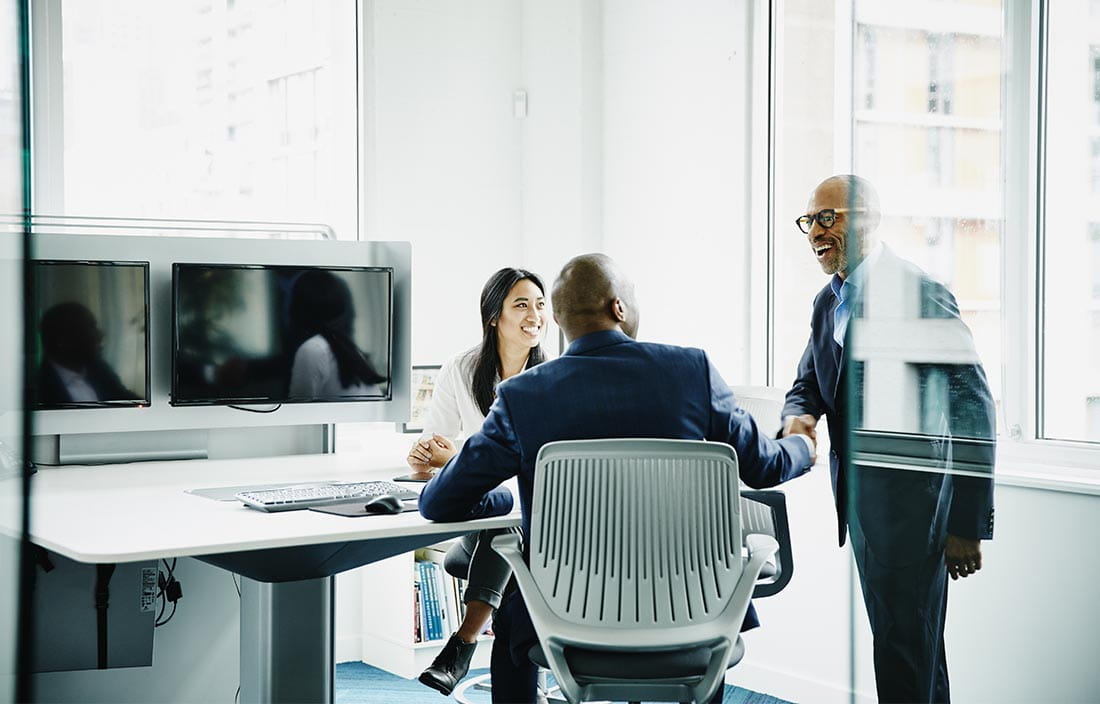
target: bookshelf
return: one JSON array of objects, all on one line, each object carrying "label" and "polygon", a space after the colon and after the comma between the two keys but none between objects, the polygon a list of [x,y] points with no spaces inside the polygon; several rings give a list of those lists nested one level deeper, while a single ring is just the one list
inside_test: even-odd
[{"label": "bookshelf", "polygon": [[[457,625],[448,627],[441,637],[417,643],[415,636],[414,580],[418,572],[416,558],[421,551],[396,556],[361,568],[363,608],[362,641],[362,661],[408,679],[413,679],[430,664]],[[479,644],[471,664],[471,669],[489,666],[492,636],[484,635],[479,638]],[[445,543],[432,547],[445,553],[449,544]],[[380,603],[390,604],[393,608],[379,608]]]}]

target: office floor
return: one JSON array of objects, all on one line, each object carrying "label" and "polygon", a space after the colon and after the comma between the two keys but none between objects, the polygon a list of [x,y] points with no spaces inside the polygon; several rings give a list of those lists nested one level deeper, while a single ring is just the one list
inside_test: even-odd
[{"label": "office floor", "polygon": [[[335,704],[402,704],[442,702],[441,695],[413,680],[406,680],[363,663],[350,662],[337,664],[335,679]],[[727,685],[725,689],[723,704],[788,704],[785,700]],[[477,692],[470,695],[470,700],[479,704],[491,702],[488,692]],[[470,677],[488,672],[482,669],[471,671]]]}]

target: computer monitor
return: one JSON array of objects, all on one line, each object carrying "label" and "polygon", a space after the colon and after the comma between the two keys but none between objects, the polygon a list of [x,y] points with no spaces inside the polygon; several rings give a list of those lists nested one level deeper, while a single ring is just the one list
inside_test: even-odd
[{"label": "computer monitor", "polygon": [[389,267],[365,267],[174,263],[172,270],[173,311],[171,404],[175,406],[198,405],[235,405],[375,401],[390,401],[393,324],[393,269]]},{"label": "computer monitor", "polygon": [[34,410],[148,406],[150,402],[148,325],[149,321],[149,262],[37,260],[32,267],[33,315],[37,333],[34,342],[31,398]]}]

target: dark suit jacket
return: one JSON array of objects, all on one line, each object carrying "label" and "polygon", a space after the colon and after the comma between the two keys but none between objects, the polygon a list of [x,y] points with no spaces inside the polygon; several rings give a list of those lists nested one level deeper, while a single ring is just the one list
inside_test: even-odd
[{"label": "dark suit jacket", "polygon": [[[420,512],[429,519],[443,521],[462,520],[509,513],[513,505],[512,494],[498,484],[512,477],[518,477],[524,536],[528,536],[536,456],[543,445],[556,440],[625,437],[704,439],[729,443],[737,452],[741,479],[753,488],[769,487],[803,474],[810,466],[810,453],[804,441],[794,437],[776,441],[761,433],[750,415],[738,407],[732,393],[702,350],[638,342],[617,331],[591,333],[573,342],[562,357],[544,363],[498,385],[496,399],[482,427],[466,441],[461,451],[425,485],[419,501]],[[513,656],[517,661],[533,637],[528,633],[513,637]],[[503,607],[522,608],[522,602],[514,599]],[[515,623],[523,621],[526,613],[514,616]]]},{"label": "dark suit jacket", "polygon": [[[87,382],[95,392],[98,401],[111,401],[137,400],[141,398],[126,387],[111,367],[102,360],[97,360],[90,364],[85,376]],[[72,403],[72,399],[67,388],[54,367],[48,360],[43,360],[35,376],[35,387],[32,391],[34,401],[43,406],[55,406]]]},{"label": "dark suit jacket", "polygon": [[[861,472],[857,482],[850,468],[851,430],[862,428],[875,429],[875,418],[864,418],[862,378],[852,379],[845,349],[834,341],[834,311],[839,301],[828,284],[814,298],[810,338],[799,364],[796,378],[787,395],[782,415],[827,415],[831,445],[830,468],[838,516],[838,540],[843,546],[850,509],[861,516],[869,540],[890,533],[891,545],[882,545],[878,553],[887,554],[900,543],[908,550],[930,542],[941,546],[946,533],[968,538],[991,539],[993,524],[993,483],[991,479],[951,475],[953,439],[964,437],[987,441],[979,465],[992,472],[995,411],[982,365],[971,362],[923,365],[941,374],[950,395],[938,398],[939,408],[912,411],[939,414],[942,420],[931,444],[937,448],[934,467],[942,473],[889,470]],[[954,296],[944,286],[885,247],[866,275],[852,301],[851,320],[856,324],[874,295],[875,281],[883,281],[919,296],[919,318],[954,319],[966,333]]]}]

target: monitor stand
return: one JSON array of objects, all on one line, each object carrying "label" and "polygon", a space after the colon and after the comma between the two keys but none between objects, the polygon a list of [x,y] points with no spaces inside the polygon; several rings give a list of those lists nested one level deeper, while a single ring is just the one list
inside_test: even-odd
[{"label": "monitor stand", "polygon": [[108,464],[124,462],[194,459],[206,459],[208,455],[209,430],[203,429],[186,430],[147,431],[116,433],[67,434],[58,436],[58,462],[63,465],[78,464]]}]

